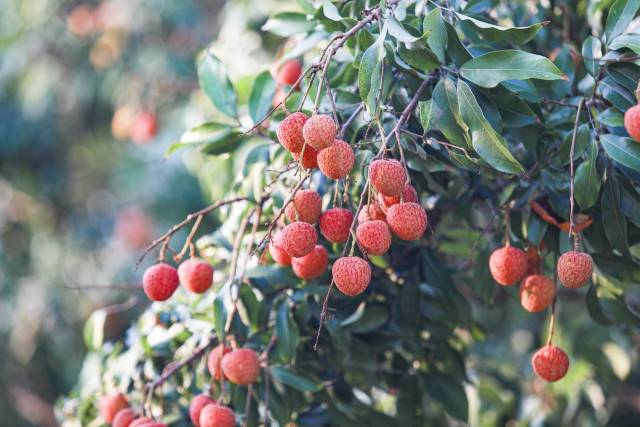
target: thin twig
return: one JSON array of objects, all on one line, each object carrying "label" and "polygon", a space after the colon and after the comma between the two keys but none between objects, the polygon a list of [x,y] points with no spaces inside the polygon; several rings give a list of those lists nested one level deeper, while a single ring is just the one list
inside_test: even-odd
[{"label": "thin twig", "polygon": [[[575,172],[574,161],[575,145],[577,137],[577,132],[579,124],[580,116],[585,100],[583,97],[579,102],[575,119],[573,133],[570,150],[569,158],[570,166],[570,214],[569,237],[569,242],[572,239],[575,225],[574,214],[574,190]],[[577,236],[574,239],[574,246],[577,246]]]},{"label": "thin twig", "polygon": [[344,139],[344,136],[347,130],[352,123],[356,118],[362,111],[364,107],[364,103],[360,103],[349,117],[343,124],[339,133],[339,139]]},{"label": "thin twig", "polygon": [[188,249],[192,246],[192,242],[195,235],[203,219],[203,215],[199,215],[196,219],[189,234],[186,239],[182,249],[179,253],[174,256],[174,261],[178,262],[182,260]]}]

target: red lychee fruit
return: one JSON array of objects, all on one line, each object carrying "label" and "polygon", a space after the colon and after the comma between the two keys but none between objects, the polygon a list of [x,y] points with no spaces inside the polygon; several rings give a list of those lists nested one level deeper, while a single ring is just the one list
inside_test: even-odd
[{"label": "red lychee fruit", "polygon": [[[302,64],[297,60],[293,59],[284,63],[280,68],[276,76],[276,82],[280,85],[284,85],[293,86],[298,80],[302,72]],[[297,91],[299,88],[299,83],[296,87]]]},{"label": "red lychee fruit", "polygon": [[419,240],[423,235],[427,226],[427,215],[424,209],[417,203],[409,202],[407,203],[400,203],[393,205],[387,210],[386,218],[389,226],[394,234],[399,238],[403,240]]},{"label": "red lychee fruit", "polygon": [[379,220],[386,221],[386,214],[377,202],[374,202],[363,206],[358,215],[358,222],[362,223],[373,220]]},{"label": "red lychee fruit", "polygon": [[69,15],[68,14],[66,25],[69,32],[78,37],[83,38],[95,31],[96,27],[94,12],[89,5],[81,4],[72,9]]},{"label": "red lychee fruit", "polygon": [[353,167],[355,160],[355,155],[350,145],[342,140],[336,140],[334,144],[329,147],[324,149],[318,153],[317,159],[319,168],[322,173],[329,178],[336,180],[346,177]]},{"label": "red lychee fruit", "polygon": [[635,105],[630,108],[625,112],[624,119],[624,125],[627,131],[631,138],[637,142],[640,142],[640,105]]},{"label": "red lychee fruit", "polygon": [[556,293],[556,288],[552,280],[544,275],[527,275],[521,285],[519,294],[521,303],[524,309],[530,312],[540,312],[549,306],[552,302]]},{"label": "red lychee fruit", "polygon": [[321,233],[328,241],[335,243],[343,243],[347,241],[353,220],[353,215],[350,210],[343,208],[333,208],[326,211],[321,215],[319,223]]},{"label": "red lychee fruit", "polygon": [[130,427],[150,427],[156,424],[155,421],[150,418],[146,417],[142,417],[134,420],[129,426]]},{"label": "red lychee fruit", "polygon": [[362,249],[369,255],[381,255],[387,252],[391,244],[392,236],[388,225],[384,221],[378,220],[374,220],[359,224],[356,231],[357,240]]},{"label": "red lychee fruit", "polygon": [[333,279],[338,289],[344,294],[348,296],[355,296],[361,294],[369,285],[371,278],[371,268],[368,262],[362,258],[353,256],[339,258],[333,265],[332,270]]},{"label": "red lychee fruit", "polygon": [[202,411],[204,407],[211,404],[215,404],[215,401],[208,396],[203,394],[201,394],[194,397],[191,402],[189,408],[189,414],[191,421],[195,427],[200,427],[200,416]]},{"label": "red lychee fruit", "polygon": [[317,222],[320,216],[322,208],[322,198],[316,191],[308,189],[297,191],[293,199],[285,208],[285,214],[288,220],[291,222],[299,221],[313,224]]},{"label": "red lychee fruit", "polygon": [[292,268],[295,275],[301,279],[310,280],[320,277],[326,269],[328,264],[328,252],[322,245],[316,245],[313,251],[302,257],[296,258],[292,258]]},{"label": "red lychee fruit", "polygon": [[304,145],[303,128],[308,119],[307,115],[301,112],[296,112],[286,117],[278,126],[276,132],[278,140],[286,149],[292,153],[300,153],[302,150]]},{"label": "red lychee fruit", "polygon": [[304,153],[293,153],[293,157],[295,160],[299,160],[301,154],[303,154],[301,164],[304,169],[313,169],[318,168],[318,163],[317,159],[318,153],[313,147],[307,145],[304,149]]},{"label": "red lychee fruit", "polygon": [[112,427],[129,427],[131,423],[135,420],[136,416],[135,411],[129,408],[125,408],[118,411],[114,417],[112,423]]},{"label": "red lychee fruit", "polygon": [[304,125],[303,130],[304,139],[308,145],[318,150],[322,150],[334,144],[338,128],[334,120],[329,116],[325,115],[315,114],[310,117]]},{"label": "red lychee fruit", "polygon": [[317,238],[318,238],[316,230],[313,226],[305,222],[298,221],[288,225],[281,231],[281,238],[282,246],[291,257],[301,257],[306,255],[312,251],[317,243]]},{"label": "red lychee fruit", "polygon": [[587,253],[576,251],[570,251],[561,255],[557,263],[557,271],[560,282],[566,287],[575,289],[583,286],[590,280],[593,270],[593,262],[591,256]]},{"label": "red lychee fruit", "polygon": [[131,129],[131,138],[133,142],[139,145],[147,144],[156,134],[158,125],[156,116],[152,112],[146,111],[141,111],[136,117]]},{"label": "red lychee fruit", "polygon": [[209,354],[207,361],[207,366],[210,373],[213,379],[217,381],[221,381],[223,377],[221,366],[221,361],[223,356],[231,352],[230,348],[223,345],[224,344],[218,344]]},{"label": "red lychee fruit", "polygon": [[286,251],[283,246],[281,233],[277,233],[272,239],[269,245],[269,252],[271,256],[275,263],[283,266],[287,266],[291,265],[291,257]]},{"label": "red lychee fruit", "polygon": [[113,420],[116,414],[121,410],[129,407],[127,399],[121,394],[110,394],[102,397],[99,402],[98,408],[101,415],[107,423],[112,423]]},{"label": "red lychee fruit", "polygon": [[207,262],[201,259],[195,258],[191,258],[181,263],[178,269],[179,281],[190,291],[199,294],[206,292],[211,287],[214,273],[213,267]]},{"label": "red lychee fruit", "polygon": [[527,259],[525,253],[520,249],[510,246],[505,246],[494,250],[489,259],[489,269],[495,281],[503,286],[509,286],[514,284],[520,280],[525,274],[527,270]]},{"label": "red lychee fruit", "polygon": [[248,385],[256,382],[260,373],[260,367],[258,355],[252,349],[246,348],[242,348],[233,351],[223,356],[221,364],[222,370],[225,377],[231,383],[239,385]]},{"label": "red lychee fruit", "polygon": [[385,196],[381,194],[378,195],[378,202],[386,208],[390,207],[401,202],[401,197],[403,202],[409,202],[418,203],[418,196],[417,192],[413,186],[409,184],[406,184],[403,189],[401,193],[402,197],[398,196]]},{"label": "red lychee fruit", "polygon": [[399,161],[392,159],[379,159],[373,161],[369,166],[368,174],[370,182],[377,191],[384,196],[399,197],[405,186],[407,178],[405,169]]},{"label": "red lychee fruit", "polygon": [[568,357],[564,351],[557,347],[552,345],[546,345],[535,352],[532,358],[531,362],[534,372],[541,378],[549,382],[554,382],[564,377],[568,371],[569,365],[569,361]]},{"label": "red lychee fruit", "polygon": [[538,251],[534,246],[530,246],[525,250],[525,254],[527,258],[527,265],[528,265],[527,269],[526,276],[539,274],[540,270],[541,259]]},{"label": "red lychee fruit", "polygon": [[148,268],[143,275],[143,287],[144,291],[149,298],[154,301],[165,301],[171,297],[179,285],[179,278],[177,270],[168,264],[164,263],[158,263]]},{"label": "red lychee fruit", "polygon": [[129,105],[122,105],[115,110],[111,123],[111,132],[115,139],[125,140],[130,138],[131,132],[136,116],[136,112],[135,108]]},{"label": "red lychee fruit", "polygon": [[204,407],[200,415],[200,427],[235,427],[236,423],[235,414],[230,408],[214,403]]}]

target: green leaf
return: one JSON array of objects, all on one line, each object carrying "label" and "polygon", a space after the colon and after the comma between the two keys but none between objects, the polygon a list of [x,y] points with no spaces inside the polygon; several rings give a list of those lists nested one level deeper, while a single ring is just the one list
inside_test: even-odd
[{"label": "green leaf", "polygon": [[360,96],[362,100],[365,104],[370,114],[374,115],[378,108],[377,99],[381,75],[381,69],[386,53],[384,46],[384,40],[387,34],[383,31],[375,43],[370,46],[363,54],[360,63],[358,75],[358,84]]},{"label": "green leaf", "polygon": [[224,65],[219,59],[208,51],[202,58],[198,66],[198,78],[200,86],[218,110],[229,117],[237,118],[237,99],[235,91],[228,77],[226,69]]},{"label": "green leaf", "polygon": [[262,26],[262,30],[270,32],[283,37],[288,37],[295,34],[307,32],[314,28],[315,24],[311,21],[308,20],[305,14],[292,12],[283,12],[273,16]]},{"label": "green leaf", "polygon": [[445,63],[446,61],[445,53],[447,48],[448,38],[447,29],[441,15],[441,10],[438,8],[433,8],[425,17],[423,21],[423,32],[428,34],[427,43],[429,47],[437,57],[440,63]]},{"label": "green leaf", "polygon": [[471,17],[458,13],[455,15],[463,22],[470,24],[477,35],[482,39],[490,42],[499,41],[506,41],[517,44],[524,44],[534,38],[538,31],[548,24],[548,21],[538,23],[525,27],[505,27],[496,25],[475,19]]},{"label": "green leaf", "polygon": [[393,16],[388,16],[386,23],[389,34],[398,40],[405,43],[410,43],[415,42],[421,38],[417,37],[408,32],[398,20]]},{"label": "green leaf", "polygon": [[424,133],[428,132],[431,128],[431,121],[433,117],[433,103],[432,99],[427,101],[420,101],[418,105],[419,111],[419,117]]},{"label": "green leaf", "polygon": [[596,286],[592,284],[589,289],[586,295],[586,307],[589,314],[593,320],[602,325],[607,326],[612,324],[612,321],[605,315],[599,302],[597,290]]},{"label": "green leaf", "polygon": [[401,59],[415,69],[426,73],[437,68],[439,66],[437,57],[428,49],[424,48],[409,49],[401,45],[397,51]]},{"label": "green leaf", "polygon": [[338,8],[329,0],[323,0],[322,5],[323,10],[323,14],[329,19],[335,21],[341,21],[344,19],[340,14]]},{"label": "green leaf", "polygon": [[548,59],[542,56],[516,50],[503,50],[492,52],[479,56],[468,61],[461,67],[460,72],[463,77],[482,87],[491,88],[506,80],[524,80],[529,79],[556,80],[565,78],[562,72]]},{"label": "green leaf", "polygon": [[[464,131],[460,126],[456,118],[459,114],[457,100],[452,106],[445,82],[449,79],[441,79],[434,88],[432,100],[433,104],[432,111],[433,119],[433,127],[439,129],[450,143],[462,147],[471,147],[470,141],[467,141],[466,124]],[[454,89],[453,95],[457,95]]]},{"label": "green leaf", "polygon": [[197,126],[189,130],[183,134],[179,142],[171,145],[164,154],[168,156],[181,148],[189,146],[201,146],[207,154],[216,155],[233,151],[237,146],[243,137],[241,133],[229,125],[213,122],[208,122]]},{"label": "green leaf", "polygon": [[434,373],[426,376],[426,382],[429,395],[443,406],[447,413],[458,419],[466,422],[468,419],[468,400],[463,385],[459,382],[448,376]]},{"label": "green leaf", "polygon": [[100,309],[102,310],[97,310],[92,313],[85,323],[83,330],[83,337],[88,350],[92,351],[99,350],[102,346],[104,342],[104,328],[107,316],[106,310]]},{"label": "green leaf", "polygon": [[624,116],[622,112],[614,107],[610,107],[598,115],[598,120],[603,124],[609,127],[624,127]]},{"label": "green leaf", "polygon": [[225,306],[223,301],[221,295],[218,295],[214,301],[213,307],[214,325],[218,341],[223,342],[225,338],[226,334],[225,328],[227,320],[227,314]]},{"label": "green leaf", "polygon": [[598,198],[600,190],[601,182],[600,176],[598,175],[596,166],[597,160],[597,148],[594,144],[590,144],[588,151],[588,156],[587,160],[580,164],[576,170],[575,179],[575,198],[582,209],[587,209],[594,205]]},{"label": "green leaf", "polygon": [[601,135],[601,143],[607,154],[613,159],[619,163],[640,173],[640,144],[629,138],[619,136],[611,134]]},{"label": "green leaf", "polygon": [[635,16],[640,6],[640,0],[617,0],[610,8],[605,27],[605,35],[607,43],[611,43],[614,39],[625,31]]},{"label": "green leaf", "polygon": [[321,388],[321,384],[315,382],[302,376],[287,368],[280,366],[275,366],[270,368],[271,374],[274,379],[275,380],[292,387],[302,392],[312,392],[317,391]]},{"label": "green leaf", "polygon": [[287,363],[291,363],[294,359],[300,338],[299,332],[296,324],[291,320],[289,304],[285,301],[280,307],[277,314],[276,321],[277,350],[282,360]]},{"label": "green leaf", "polygon": [[612,248],[616,249],[623,255],[630,256],[629,252],[627,236],[627,221],[620,211],[620,188],[614,176],[609,176],[605,184],[602,194],[601,204],[602,214],[602,221],[605,234]]},{"label": "green leaf", "polygon": [[259,122],[271,109],[271,105],[275,90],[276,85],[269,71],[264,71],[258,75],[254,82],[249,98],[248,103],[249,113],[254,123]]},{"label": "green leaf", "polygon": [[585,66],[590,75],[595,76],[599,73],[600,67],[599,61],[602,56],[602,46],[601,41],[597,38],[593,36],[589,36],[584,40],[582,47],[582,54]]},{"label": "green leaf", "polygon": [[478,155],[482,158],[494,168],[499,171],[507,173],[524,173],[524,169],[522,166],[508,150],[507,142],[493,129],[485,117],[473,93],[468,85],[464,81],[459,81],[457,90],[460,113],[469,128],[471,134],[472,144]]},{"label": "green leaf", "polygon": [[632,50],[636,54],[640,53],[640,34],[634,33],[630,33],[626,34],[622,34],[615,38],[611,44],[609,45],[609,49],[614,50],[619,50],[625,48]]}]

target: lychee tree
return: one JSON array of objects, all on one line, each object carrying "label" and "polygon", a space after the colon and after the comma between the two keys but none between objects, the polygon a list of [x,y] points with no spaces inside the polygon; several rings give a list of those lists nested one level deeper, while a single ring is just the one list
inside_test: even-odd
[{"label": "lychee tree", "polygon": [[[633,138],[640,121],[633,109],[639,76],[640,35],[629,31],[640,1],[543,2],[451,1],[299,1],[297,10],[273,15],[261,28],[284,39],[275,67],[258,73],[244,94],[212,51],[204,51],[197,62],[200,87],[218,111],[213,120],[189,129],[167,154],[194,147],[219,170],[210,184],[227,195],[190,215],[152,242],[139,261],[158,255],[144,274],[143,290],[154,302],[121,343],[101,345],[98,317],[87,323],[86,338],[96,348],[88,357],[75,396],[59,408],[68,425],[102,425],[113,413],[100,409],[114,402],[162,425],[235,425],[259,425],[342,426],[437,425],[463,423],[498,425],[511,419],[600,422],[614,414],[580,398],[598,377],[605,387],[614,383],[601,359],[621,361],[639,324],[637,291],[640,230],[640,145]],[[588,347],[580,334],[607,338],[615,330],[615,347]],[[216,214],[222,222],[217,230],[203,230],[202,220]],[[523,356],[519,362],[503,353],[508,340]],[[525,335],[499,336],[516,325]],[[522,403],[528,395],[537,402],[533,411]],[[614,364],[617,379],[625,378]],[[97,365],[101,376],[90,376]]]}]

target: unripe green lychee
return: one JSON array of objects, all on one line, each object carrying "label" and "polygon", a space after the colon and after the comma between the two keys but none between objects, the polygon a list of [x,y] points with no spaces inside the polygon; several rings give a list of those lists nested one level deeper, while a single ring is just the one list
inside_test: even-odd
[{"label": "unripe green lychee", "polygon": [[117,412],[113,419],[112,427],[129,427],[131,423],[135,420],[136,414],[134,410],[129,408],[124,408]]},{"label": "unripe green lychee", "polygon": [[207,361],[207,366],[210,373],[212,377],[215,381],[221,381],[223,377],[221,366],[221,361],[224,355],[231,352],[231,348],[227,347],[222,344],[218,344],[209,354]]},{"label": "unripe green lychee", "polygon": [[252,349],[246,348],[242,348],[233,351],[223,356],[221,365],[224,376],[231,383],[239,385],[248,385],[256,382],[260,373],[260,367],[258,355]]},{"label": "unripe green lychee", "polygon": [[526,273],[528,265],[525,253],[520,249],[510,246],[505,246],[494,250],[489,259],[489,266],[491,274],[496,282],[503,286],[509,286],[518,282]]},{"label": "unripe green lychee", "polygon": [[311,225],[305,222],[298,221],[288,225],[281,231],[281,239],[282,245],[286,252],[292,257],[301,257],[306,255],[312,251],[316,245],[318,236],[315,228]]},{"label": "unripe green lychee", "polygon": [[276,132],[278,140],[286,149],[292,153],[299,153],[302,151],[304,144],[304,138],[302,129],[308,118],[303,112],[296,112],[286,117],[278,126]]},{"label": "unripe green lychee", "polygon": [[191,421],[195,427],[200,427],[200,416],[202,411],[206,406],[211,404],[215,404],[215,401],[208,396],[203,394],[201,394],[194,397],[191,402],[189,408],[189,414]]},{"label": "unripe green lychee", "polygon": [[317,161],[320,171],[327,177],[335,180],[343,178],[347,176],[353,167],[355,160],[355,155],[350,145],[342,140],[336,140],[334,144],[329,147],[324,149],[318,153]]},{"label": "unripe green lychee", "polygon": [[637,142],[640,142],[640,105],[635,105],[630,108],[625,112],[624,119],[624,124],[625,128],[632,139]]},{"label": "unripe green lychee", "polygon": [[361,294],[369,285],[371,278],[371,267],[367,261],[359,257],[353,256],[339,258],[332,266],[332,275],[337,288],[344,294],[348,296],[355,296]]},{"label": "unripe green lychee", "polygon": [[285,208],[285,215],[290,222],[299,221],[306,222],[310,224],[313,224],[317,222],[322,210],[322,197],[315,191],[310,189],[297,191],[292,200]]},{"label": "unripe green lychee", "polygon": [[269,252],[274,262],[278,264],[283,266],[287,266],[291,265],[291,257],[286,251],[283,246],[281,233],[277,233],[272,239],[269,245]]},{"label": "unripe green lychee", "polygon": [[334,144],[338,128],[334,120],[330,117],[326,115],[315,114],[310,117],[304,125],[303,130],[304,139],[308,145],[317,150],[322,150]]},{"label": "unripe green lychee", "polygon": [[427,215],[424,209],[417,203],[409,202],[407,203],[399,203],[391,206],[387,211],[386,217],[388,225],[394,234],[399,238],[403,240],[419,240],[423,235],[427,226]]},{"label": "unripe green lychee", "polygon": [[158,263],[148,268],[143,275],[143,287],[144,291],[149,298],[154,301],[165,301],[171,297],[179,285],[179,278],[177,270],[168,264],[164,263]]},{"label": "unripe green lychee", "polygon": [[333,208],[326,211],[321,215],[319,223],[321,234],[328,240],[333,243],[342,243],[346,242],[349,236],[350,228],[353,221],[353,215],[350,210],[343,208]]},{"label": "unripe green lychee", "polygon": [[326,249],[320,245],[316,245],[313,251],[302,257],[296,258],[292,258],[292,268],[295,275],[301,279],[310,280],[320,277],[327,269],[328,261],[328,254]]},{"label": "unripe green lychee", "polygon": [[551,279],[542,275],[529,275],[524,278],[521,285],[519,293],[521,303],[524,309],[530,312],[540,312],[549,306],[552,302],[556,293],[556,289],[555,285]]},{"label": "unripe green lychee", "polygon": [[213,267],[207,262],[201,259],[195,258],[191,258],[181,263],[178,269],[179,281],[190,291],[199,294],[206,292],[211,287],[214,273]]},{"label": "unripe green lychee", "polygon": [[569,361],[568,357],[564,351],[557,347],[552,345],[546,345],[535,352],[531,361],[532,367],[535,373],[541,378],[549,382],[554,382],[562,378],[566,375],[569,367]]},{"label": "unripe green lychee", "polygon": [[394,159],[378,159],[370,163],[368,173],[369,179],[372,185],[378,192],[384,196],[399,197],[406,183],[407,178],[405,169],[401,163]]},{"label": "unripe green lychee", "polygon": [[387,252],[391,244],[391,233],[388,225],[383,221],[377,220],[361,223],[359,224],[356,231],[357,240],[362,249],[369,255],[381,255]]},{"label": "unripe green lychee", "polygon": [[576,251],[569,251],[560,256],[557,263],[557,271],[560,282],[567,288],[579,288],[585,285],[591,277],[593,270],[593,262],[591,256],[587,253]]},{"label": "unripe green lychee", "polygon": [[118,393],[116,394],[106,395],[101,398],[98,405],[98,408],[101,415],[107,423],[112,423],[113,420],[116,414],[121,410],[130,407],[127,400],[122,394]]},{"label": "unripe green lychee", "polygon": [[200,427],[235,427],[236,423],[235,414],[230,408],[214,403],[204,407],[200,415]]}]

